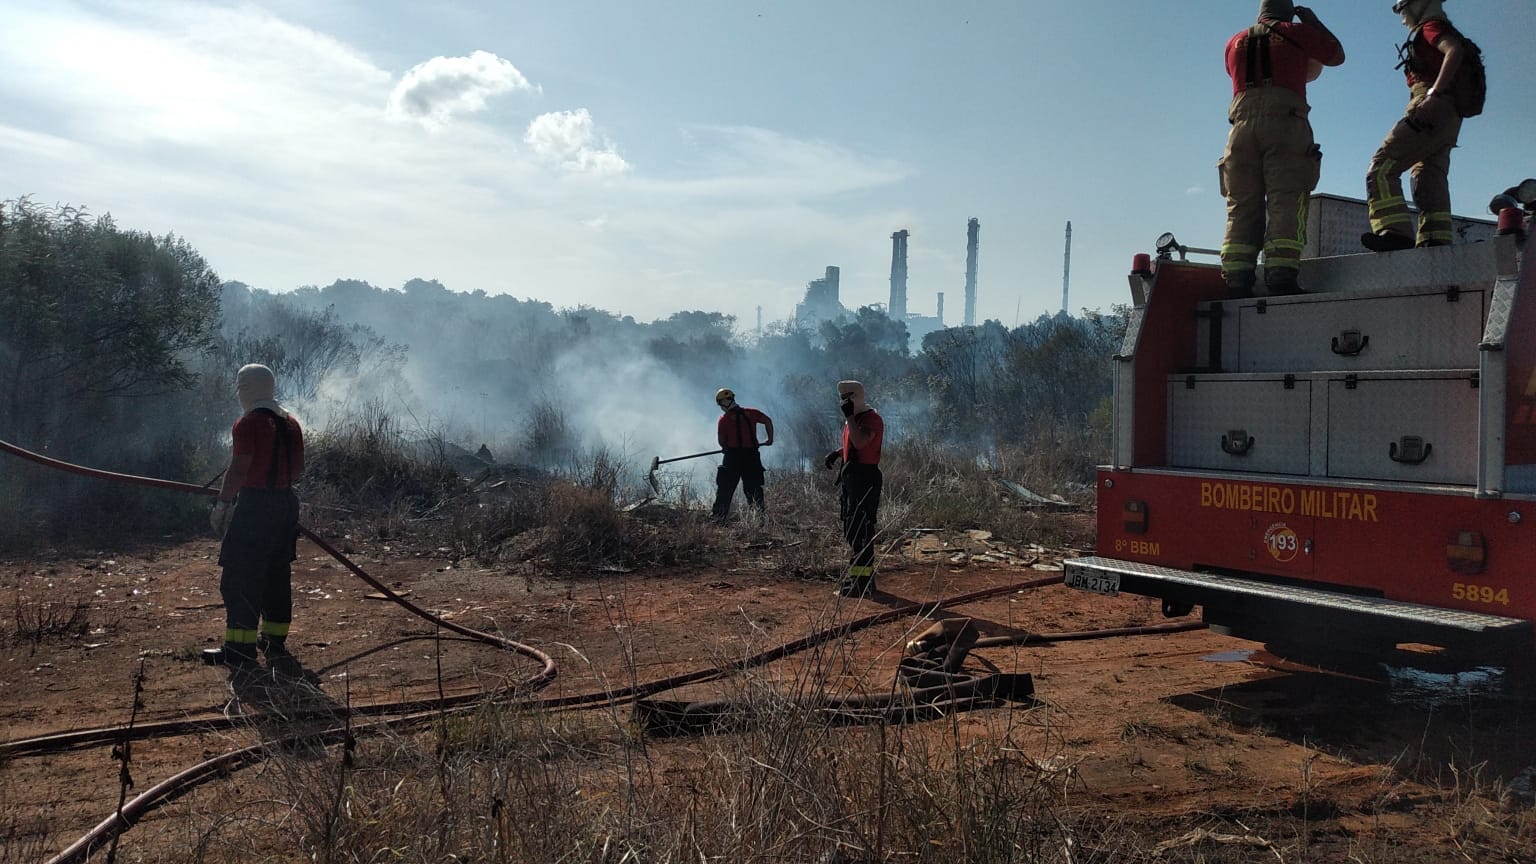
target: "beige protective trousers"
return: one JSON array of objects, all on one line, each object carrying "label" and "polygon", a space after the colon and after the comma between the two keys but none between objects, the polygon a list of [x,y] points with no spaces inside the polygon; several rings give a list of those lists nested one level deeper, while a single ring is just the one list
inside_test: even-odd
[{"label": "beige protective trousers", "polygon": [[1315,143],[1308,116],[1310,109],[1302,96],[1285,87],[1256,87],[1236,93],[1229,109],[1230,132],[1226,150],[1218,166],[1221,192],[1227,199],[1227,224],[1221,251],[1222,272],[1230,276],[1254,271],[1260,249],[1265,253],[1265,267],[1298,269],[1305,241],[1307,201],[1320,176],[1321,152]]},{"label": "beige protective trousers", "polygon": [[1414,120],[1414,113],[1423,101],[1426,87],[1415,87],[1406,114],[1391,129],[1371,161],[1367,181],[1367,193],[1371,230],[1376,233],[1393,232],[1407,236],[1414,235],[1413,220],[1403,194],[1401,175],[1406,168],[1410,170],[1413,199],[1420,211],[1417,239],[1418,246],[1449,244],[1453,239],[1451,204],[1448,183],[1451,151],[1457,143],[1462,120],[1449,98],[1437,98]]}]

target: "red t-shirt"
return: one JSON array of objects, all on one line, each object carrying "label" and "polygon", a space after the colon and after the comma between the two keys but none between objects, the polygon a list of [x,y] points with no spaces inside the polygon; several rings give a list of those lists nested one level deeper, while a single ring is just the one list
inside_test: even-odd
[{"label": "red t-shirt", "polygon": [[721,448],[732,449],[754,449],[758,447],[756,428],[758,424],[766,425],[769,419],[765,413],[753,408],[736,406],[722,414],[717,423],[717,438]]},{"label": "red t-shirt", "polygon": [[[1305,97],[1309,61],[1314,60],[1326,66],[1341,65],[1344,56],[1341,44],[1317,28],[1304,23],[1269,21],[1272,32],[1269,37],[1270,77],[1272,86],[1285,87]],[[1247,88],[1248,65],[1247,46],[1249,30],[1243,30],[1232,37],[1227,44],[1225,53],[1226,69],[1232,80],[1234,94]]]},{"label": "red t-shirt", "polygon": [[[845,463],[877,465],[880,460],[883,437],[883,420],[876,410],[870,408],[854,416],[844,425],[842,440],[842,454]],[[873,433],[873,439],[862,448],[854,448],[851,439],[851,428],[856,425],[862,427]]]},{"label": "red t-shirt", "polygon": [[247,455],[251,457],[250,467],[241,484],[242,488],[285,489],[291,486],[294,474],[301,472],[303,464],[303,435],[298,421],[290,415],[285,420],[288,432],[285,440],[277,451],[277,462],[275,475],[272,470],[277,425],[273,415],[263,410],[247,412],[234,425],[232,430],[233,444],[232,451],[235,456]]},{"label": "red t-shirt", "polygon": [[[1410,88],[1418,82],[1427,86],[1433,85],[1444,63],[1444,54],[1437,46],[1442,39],[1453,31],[1448,22],[1438,19],[1431,19],[1424,22],[1413,35],[1411,40],[1414,62],[1405,65],[1405,78]],[[1417,73],[1415,67],[1420,68]]]}]

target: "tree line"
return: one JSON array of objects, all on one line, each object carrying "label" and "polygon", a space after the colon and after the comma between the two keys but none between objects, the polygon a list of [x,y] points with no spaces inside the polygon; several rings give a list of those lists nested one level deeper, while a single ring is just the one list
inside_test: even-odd
[{"label": "tree line", "polygon": [[[0,203],[0,438],[67,459],[179,479],[195,479],[222,464],[234,415],[233,374],[245,362],[265,362],[277,372],[284,400],[331,422],[353,411],[387,409],[410,419],[401,427],[428,429],[468,445],[487,437],[536,457],[573,451],[604,437],[610,445],[666,425],[672,409],[694,411],[683,425],[703,425],[712,413],[714,388],[728,386],[773,404],[787,446],[777,448],[780,459],[820,454],[837,430],[831,388],[838,378],[860,378],[901,434],[979,451],[1024,446],[1056,431],[1108,431],[1109,359],[1124,332],[1124,311],[1047,316],[1013,329],[994,321],[929,333],[918,350],[908,350],[905,324],[867,307],[835,322],[776,322],[760,334],[742,334],[731,315],[687,310],[650,322],[590,307],[562,308],[502,291],[455,292],[434,281],[415,279],[393,290],[350,279],[278,294],[220,280],[208,262],[182,238],[121,228],[110,218],[70,207],[42,207],[25,198]],[[0,462],[0,479],[23,482],[13,461]],[[55,478],[26,480],[41,489]]]}]

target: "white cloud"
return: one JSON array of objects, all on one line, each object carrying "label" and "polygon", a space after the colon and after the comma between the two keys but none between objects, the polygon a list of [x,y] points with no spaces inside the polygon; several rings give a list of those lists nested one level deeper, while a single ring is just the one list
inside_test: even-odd
[{"label": "white cloud", "polygon": [[[7,10],[7,47],[0,49],[0,168],[18,194],[110,213],[125,227],[185,236],[223,276],[277,291],[354,276],[391,288],[414,276],[439,279],[451,288],[540,297],[561,306],[585,303],[646,317],[685,308],[722,308],[738,314],[761,302],[771,318],[789,313],[805,282],[829,262],[873,273],[889,262],[883,238],[904,215],[819,205],[827,195],[886,187],[912,174],[905,164],[751,127],[692,127],[678,147],[678,130],[635,128],[671,160],[640,171],[628,163],[588,109],[546,113],[527,123],[475,109],[499,93],[536,89],[499,57],[457,58],[461,64],[424,63],[402,77],[383,69],[358,47],[252,7],[158,0],[123,16],[56,0],[23,0]],[[549,183],[550,168],[604,183]],[[868,261],[840,252],[864,245]],[[417,121],[440,124],[426,136]]]},{"label": "white cloud", "polygon": [[1184,192],[1185,196],[1190,197],[1195,197],[1203,195],[1206,191],[1205,187],[1199,185],[1195,185],[1186,188]]},{"label": "white cloud", "polygon": [[599,176],[610,176],[624,173],[631,167],[617,152],[612,145],[600,137],[590,113],[586,108],[548,113],[536,117],[528,126],[523,139],[538,156],[571,172]]},{"label": "white cloud", "polygon": [[536,89],[512,63],[482,49],[466,57],[435,57],[417,65],[404,74],[390,95],[388,105],[389,116],[416,120],[431,128],[439,127],[458,114],[479,112],[484,109],[488,98],[503,93]]}]

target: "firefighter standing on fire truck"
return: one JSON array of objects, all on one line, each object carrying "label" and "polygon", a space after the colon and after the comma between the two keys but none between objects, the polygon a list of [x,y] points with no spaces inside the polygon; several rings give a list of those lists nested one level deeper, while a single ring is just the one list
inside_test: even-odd
[{"label": "firefighter standing on fire truck", "polygon": [[1417,236],[1417,246],[1450,245],[1453,235],[1448,179],[1451,151],[1456,145],[1464,115],[1453,97],[1452,84],[1469,62],[1469,45],[1444,15],[1440,0],[1399,0],[1392,7],[1412,33],[1400,52],[1411,99],[1405,115],[1394,125],[1373,157],[1366,179],[1371,231],[1361,236],[1363,246],[1378,252],[1406,249],[1415,246],[1412,218],[1402,191],[1401,174],[1406,169],[1411,170],[1413,198],[1421,213]]},{"label": "firefighter standing on fire truck", "polygon": [[1228,216],[1220,263],[1232,298],[1252,297],[1260,243],[1265,257],[1265,283],[1269,294],[1301,293],[1296,279],[1305,240],[1305,205],[1319,178],[1321,156],[1308,119],[1306,84],[1320,73],[1322,66],[1339,66],[1346,58],[1341,44],[1309,8],[1284,0],[1263,0],[1256,24],[1234,35],[1226,45],[1225,60],[1235,93],[1229,108],[1230,133],[1227,148],[1218,166],[1222,191],[1227,200]]}]

